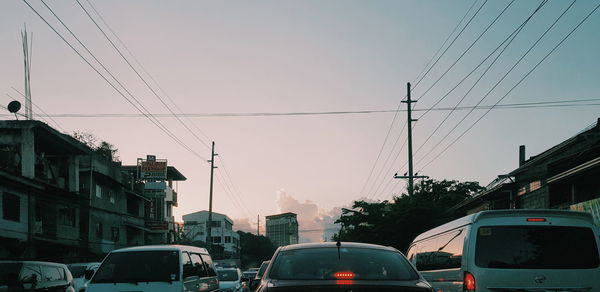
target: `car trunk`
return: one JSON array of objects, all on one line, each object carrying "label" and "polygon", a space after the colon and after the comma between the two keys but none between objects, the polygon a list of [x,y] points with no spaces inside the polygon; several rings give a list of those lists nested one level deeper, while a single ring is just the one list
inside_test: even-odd
[{"label": "car trunk", "polygon": [[344,291],[351,292],[358,292],[362,291],[367,292],[373,291],[390,292],[429,292],[433,291],[423,282],[419,281],[378,281],[356,280],[271,280],[267,285],[267,292],[324,292],[333,291],[340,292]]}]

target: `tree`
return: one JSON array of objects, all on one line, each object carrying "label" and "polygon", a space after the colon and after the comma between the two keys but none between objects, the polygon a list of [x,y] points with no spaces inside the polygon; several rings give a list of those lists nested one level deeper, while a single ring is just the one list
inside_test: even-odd
[{"label": "tree", "polygon": [[420,233],[454,219],[460,215],[447,211],[449,207],[453,206],[471,197],[484,189],[476,182],[460,182],[452,180],[426,180],[419,184],[415,185],[415,190],[412,197],[404,193],[396,197],[390,202],[386,201],[373,203],[362,201],[354,201],[353,208],[360,211],[347,211],[343,210],[342,215],[336,222],[342,225],[341,231],[335,235],[335,239],[339,238],[344,241],[352,241],[372,243],[391,246],[405,252],[413,239]]},{"label": "tree", "polygon": [[270,260],[276,249],[277,248],[273,244],[267,237],[254,235],[254,234],[241,231],[236,231],[240,236],[241,256],[240,258],[242,267],[245,268],[255,267],[259,267],[262,262],[266,260]]},{"label": "tree", "polygon": [[73,132],[73,137],[84,144],[90,148],[96,153],[105,158],[114,162],[119,162],[120,160],[118,153],[118,149],[112,144],[106,141],[101,141],[98,143],[99,139],[93,133],[78,131]]}]

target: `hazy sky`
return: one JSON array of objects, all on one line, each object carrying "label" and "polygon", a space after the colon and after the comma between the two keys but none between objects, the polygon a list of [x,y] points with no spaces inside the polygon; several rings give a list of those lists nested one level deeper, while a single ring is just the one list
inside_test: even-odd
[{"label": "hazy sky", "polygon": [[[164,101],[177,113],[196,114],[394,110],[406,93],[406,82],[413,82],[416,109],[430,108],[485,58],[529,16],[542,1],[446,1],[90,1],[130,51],[171,98],[167,98],[98,17],[87,0],[79,0]],[[303,241],[318,240],[342,207],[361,197],[383,200],[402,191],[405,182],[392,179],[395,172],[405,173],[406,147],[394,161],[407,135],[400,132],[407,115],[401,111],[371,176],[371,171],[394,115],[390,112],[365,114],[239,117],[196,117],[182,120],[207,144],[214,140],[219,157],[213,209],[252,226],[258,217],[285,211],[299,212]],[[440,146],[421,159],[469,110],[457,110],[415,156],[415,169],[433,178],[478,181],[483,185],[518,166],[518,145],[526,144],[528,157],[539,153],[577,133],[599,117],[600,100],[564,104],[577,106],[511,108],[494,109],[430,165],[425,165],[486,111],[476,109]],[[22,1],[0,1],[0,102],[5,105],[11,100],[6,94],[20,98],[11,86],[23,91],[23,63],[20,33],[25,24],[33,39],[31,86],[34,103],[51,115],[96,114],[140,114],[72,50]],[[172,117],[160,117],[160,121],[203,160],[182,147],[144,117],[53,117],[64,132],[87,131],[115,145],[124,164],[134,164],[137,158],[152,154],[167,160],[189,179],[179,184],[179,207],[175,209],[176,220],[185,214],[208,208],[209,166],[210,150]],[[595,13],[499,104],[508,104],[599,99],[600,53],[600,10]],[[56,1],[46,3],[102,63],[152,113],[170,113],[113,48],[75,0]],[[531,19],[460,105],[475,106],[572,2],[551,0]],[[480,105],[493,105],[504,95],[599,3],[595,1],[578,0],[511,73],[488,96]],[[479,10],[468,26],[418,85],[417,78],[469,8],[473,7],[458,30]],[[420,147],[449,111],[430,111],[414,126],[414,150]],[[496,56],[498,52],[435,107],[455,107]],[[100,68],[40,1],[29,3],[83,55]],[[425,92],[506,7],[505,12],[460,60],[429,92]],[[399,136],[394,153],[390,150]]]}]

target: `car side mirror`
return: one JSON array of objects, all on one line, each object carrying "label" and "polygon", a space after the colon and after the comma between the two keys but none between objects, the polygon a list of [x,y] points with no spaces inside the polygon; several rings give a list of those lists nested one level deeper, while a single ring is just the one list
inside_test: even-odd
[{"label": "car side mirror", "polygon": [[86,270],[84,274],[84,276],[86,280],[90,280],[91,279],[95,272],[94,270]]},{"label": "car side mirror", "polygon": [[259,285],[261,280],[259,279],[254,279],[250,280],[249,286],[250,290],[254,291],[255,290],[257,289]]}]

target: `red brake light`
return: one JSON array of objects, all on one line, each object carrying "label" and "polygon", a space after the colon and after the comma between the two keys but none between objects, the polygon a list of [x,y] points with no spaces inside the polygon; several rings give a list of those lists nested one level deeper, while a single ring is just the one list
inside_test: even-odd
[{"label": "red brake light", "polygon": [[356,275],[352,272],[336,272],[334,275],[335,278],[338,279],[353,279],[355,276]]},{"label": "red brake light", "polygon": [[474,292],[476,289],[475,280],[474,276],[470,273],[469,272],[465,272],[464,277],[463,290],[466,292]]},{"label": "red brake light", "polygon": [[527,218],[527,222],[546,222],[546,219],[544,218]]}]

